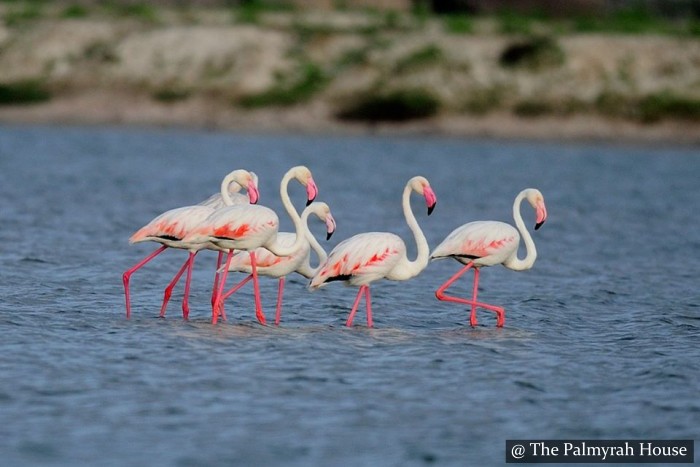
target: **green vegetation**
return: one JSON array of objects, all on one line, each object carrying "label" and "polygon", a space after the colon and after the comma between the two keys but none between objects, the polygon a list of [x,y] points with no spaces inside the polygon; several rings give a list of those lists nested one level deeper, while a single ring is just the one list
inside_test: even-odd
[{"label": "green vegetation", "polygon": [[120,17],[131,18],[150,23],[156,23],[159,21],[157,8],[147,2],[122,2],[114,0],[112,1],[106,2],[105,7],[108,12]]},{"label": "green vegetation", "polygon": [[70,5],[64,8],[61,13],[61,18],[72,19],[78,19],[85,18],[89,15],[89,11],[87,7],[82,5],[76,4],[74,5]]},{"label": "green vegetation", "polygon": [[394,71],[397,73],[405,73],[413,70],[436,65],[444,59],[444,55],[441,49],[436,44],[429,44],[399,59],[394,66]]},{"label": "green vegetation", "polygon": [[565,60],[565,55],[563,51],[556,41],[549,37],[535,37],[522,41],[517,41],[507,46],[502,52],[499,58],[499,63],[505,67],[526,69],[534,71],[550,68],[562,65]]},{"label": "green vegetation", "polygon": [[447,32],[454,34],[470,34],[474,32],[474,20],[472,17],[465,15],[455,14],[453,15],[447,15],[444,20],[444,25]]},{"label": "green vegetation", "polygon": [[595,107],[601,114],[613,117],[636,120],[647,123],[651,123],[670,118],[684,120],[700,121],[700,99],[679,96],[670,91],[665,91],[641,96],[627,96],[610,92],[602,92],[595,103]]},{"label": "green vegetation", "polygon": [[305,62],[300,65],[300,69],[290,78],[278,77],[278,81],[272,88],[257,94],[245,96],[238,101],[241,106],[251,108],[269,106],[290,106],[307,101],[323,88],[326,84],[328,79],[319,66],[311,62]]},{"label": "green vegetation", "polygon": [[421,89],[409,89],[407,90],[400,90],[384,94],[371,94],[363,97],[338,112],[336,116],[342,120],[348,120],[374,122],[382,121],[399,122],[430,117],[435,115],[439,111],[440,103],[438,99],[429,92]]},{"label": "green vegetation", "polygon": [[180,87],[174,86],[167,86],[156,90],[152,94],[152,99],[165,103],[173,103],[185,100],[192,96],[192,91],[189,89],[185,89]]},{"label": "green vegetation", "polygon": [[43,16],[43,10],[40,2],[21,2],[23,3],[12,4],[5,12],[3,19],[6,26],[11,27],[20,26],[29,22],[35,21],[39,19]]},{"label": "green vegetation", "polygon": [[640,8],[629,8],[616,11],[608,15],[594,16],[581,16],[573,19],[574,24],[573,29],[578,32],[609,32],[629,34],[673,32],[674,26],[671,22],[660,17],[653,15],[647,10]]},{"label": "green vegetation", "polygon": [[35,80],[25,80],[9,83],[0,83],[0,105],[21,105],[32,104],[47,101],[51,98],[51,94],[42,82]]}]

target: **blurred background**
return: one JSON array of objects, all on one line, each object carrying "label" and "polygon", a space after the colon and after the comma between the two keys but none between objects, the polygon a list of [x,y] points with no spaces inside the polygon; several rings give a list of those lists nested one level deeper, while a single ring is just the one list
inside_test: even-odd
[{"label": "blurred background", "polygon": [[550,137],[580,136],[683,139],[695,141],[700,115],[700,0],[579,0],[564,2],[549,0],[282,0],[51,1],[7,0],[0,2],[0,121],[13,122],[129,123],[223,128],[288,129],[316,131],[345,129],[390,128],[461,134]]}]

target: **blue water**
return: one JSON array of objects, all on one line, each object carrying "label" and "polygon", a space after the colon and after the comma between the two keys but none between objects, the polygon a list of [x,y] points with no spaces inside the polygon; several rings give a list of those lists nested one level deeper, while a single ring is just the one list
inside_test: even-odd
[{"label": "blue water", "polygon": [[[697,148],[514,142],[418,137],[255,135],[153,129],[2,126],[0,130],[0,448],[3,466],[44,465],[168,466],[251,465],[330,466],[496,465],[504,463],[506,438],[626,438],[699,439],[700,426],[700,229],[698,223],[700,159]],[[181,289],[177,288],[165,319],[157,318],[163,289],[187,255],[183,251],[168,250],[132,278],[133,317],[125,320],[121,273],[156,247],[127,244],[128,236],[163,210],[198,202],[216,191],[222,175],[240,167],[259,174],[261,203],[282,212],[277,183],[285,171],[294,164],[308,164],[339,225],[327,248],[358,232],[383,229],[404,236],[412,255],[415,250],[399,206],[405,180],[420,173],[429,179],[439,200],[430,218],[421,199],[414,199],[415,212],[432,247],[464,222],[481,219],[510,221],[513,197],[530,185],[543,191],[549,212],[547,223],[533,235],[540,255],[533,269],[519,273],[495,266],[482,270],[480,299],[506,307],[506,327],[497,330],[492,313],[480,311],[478,328],[469,328],[467,309],[435,300],[434,290],[460,267],[455,261],[437,261],[408,283],[380,282],[372,286],[375,329],[367,329],[360,311],[352,329],[343,326],[356,291],[336,283],[311,294],[300,275],[287,281],[283,325],[264,327],[255,322],[251,289],[245,289],[227,304],[228,321],[211,326],[209,301],[215,254],[206,251],[197,257],[189,323],[180,318]],[[263,305],[272,317],[277,281],[262,279]],[[304,190],[294,184],[289,191],[298,207],[303,205]],[[471,282],[464,278],[451,291],[468,296]],[[534,213],[526,205],[522,210],[528,226],[534,225]],[[282,215],[282,230],[291,230],[291,222]]]}]

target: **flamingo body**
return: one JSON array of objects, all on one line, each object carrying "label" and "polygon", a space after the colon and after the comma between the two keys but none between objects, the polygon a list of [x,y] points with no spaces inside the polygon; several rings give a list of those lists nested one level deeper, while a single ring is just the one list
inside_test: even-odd
[{"label": "flamingo body", "polygon": [[326,260],[312,280],[310,286],[316,288],[323,286],[328,282],[342,280],[353,286],[362,286],[383,278],[392,279],[392,272],[406,254],[406,245],[398,235],[386,232],[369,232],[355,235],[339,243],[331,252]]},{"label": "flamingo body", "polygon": [[210,242],[225,250],[252,250],[275,239],[278,231],[279,219],[274,211],[264,206],[254,205],[232,205],[214,211],[205,219],[186,237],[186,241],[196,243]]},{"label": "flamingo body", "polygon": [[[278,256],[268,250],[268,249],[261,247],[255,249],[256,263],[258,274],[273,277],[282,277],[294,272],[301,268],[310,255],[310,247],[309,243],[304,243],[298,251],[288,256]],[[233,255],[229,269],[231,271],[251,273],[252,267],[249,255],[240,252]],[[289,232],[279,232],[277,235],[277,240],[279,244],[285,247],[291,247],[294,243],[296,239],[296,234]]]},{"label": "flamingo body", "polygon": [[152,220],[132,235],[128,241],[132,244],[147,241],[154,241],[174,248],[199,250],[205,247],[206,243],[199,243],[193,242],[185,243],[181,240],[216,210],[208,206],[200,205],[195,205],[172,209],[161,214]]},{"label": "flamingo body", "polygon": [[435,259],[446,257],[451,257],[465,265],[472,261],[475,266],[490,266],[505,263],[516,254],[520,240],[520,233],[509,224],[496,221],[476,221],[462,225],[449,234],[434,250],[431,256]]}]

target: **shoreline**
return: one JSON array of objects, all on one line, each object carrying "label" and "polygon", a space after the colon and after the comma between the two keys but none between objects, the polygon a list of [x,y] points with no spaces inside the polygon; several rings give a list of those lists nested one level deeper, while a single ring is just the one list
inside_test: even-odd
[{"label": "shoreline", "polygon": [[349,135],[369,134],[544,141],[699,146],[700,142],[700,125],[694,122],[670,120],[647,124],[618,119],[609,119],[594,115],[580,114],[565,117],[547,116],[522,118],[506,112],[495,112],[482,116],[444,115],[401,123],[345,123],[334,118],[329,108],[321,103],[283,108],[272,108],[245,110],[204,98],[193,98],[186,101],[168,104],[161,103],[129,93],[89,92],[80,95],[62,96],[46,103],[0,107],[0,124],[51,125],[115,125],[243,132]]}]

